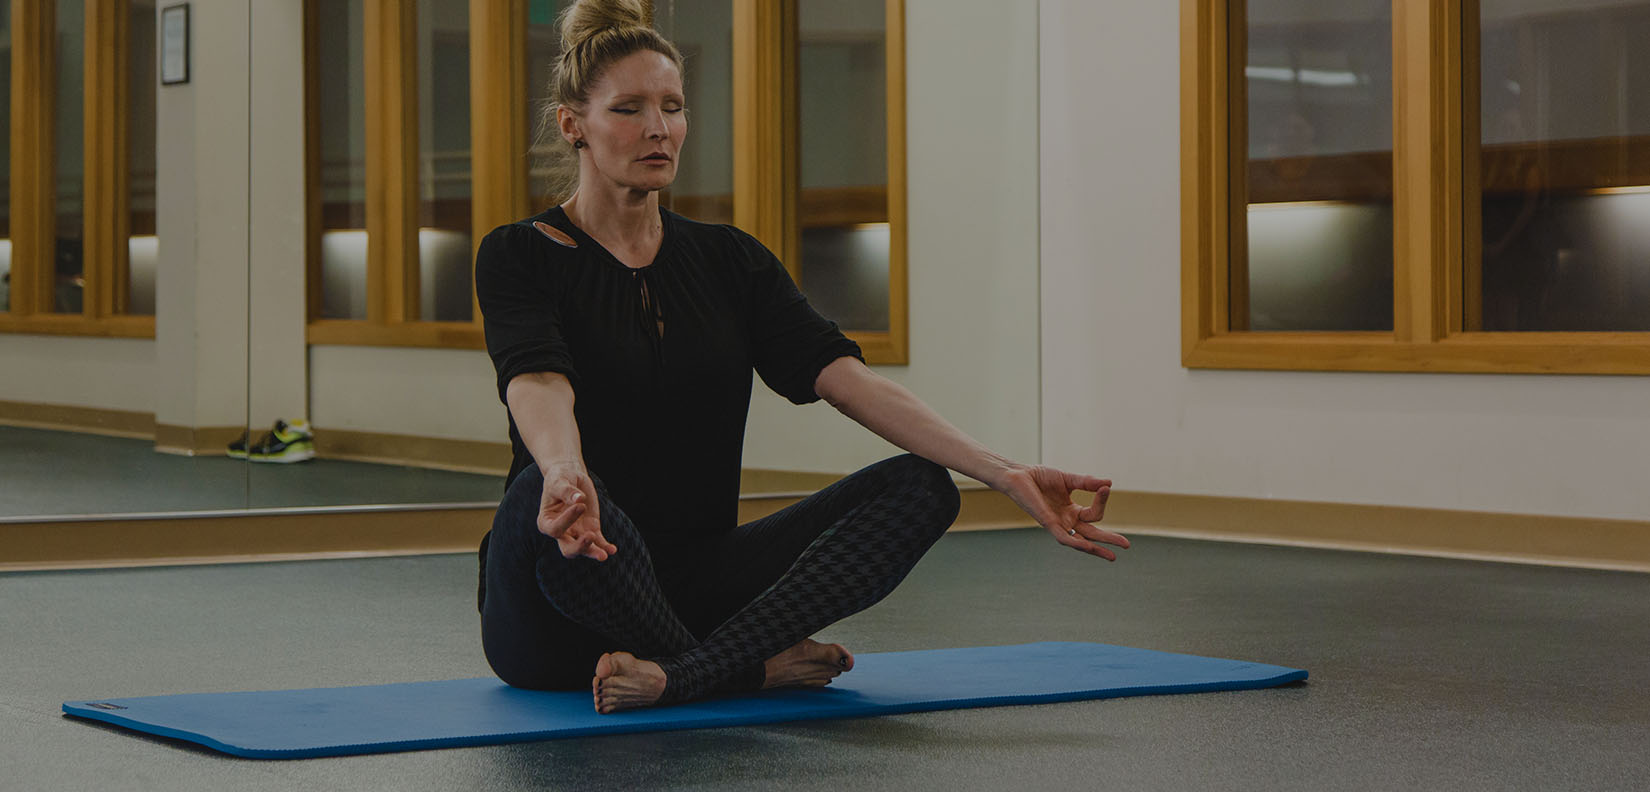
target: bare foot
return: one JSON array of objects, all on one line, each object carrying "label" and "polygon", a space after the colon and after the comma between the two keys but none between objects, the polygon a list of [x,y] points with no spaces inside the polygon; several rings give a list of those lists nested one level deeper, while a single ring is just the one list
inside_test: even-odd
[{"label": "bare foot", "polygon": [[600,713],[606,714],[623,710],[651,706],[657,702],[666,688],[666,675],[659,665],[651,661],[641,660],[626,652],[615,652],[602,655],[598,661],[592,684],[595,709]]},{"label": "bare foot", "polygon": [[806,686],[818,687],[827,685],[837,676],[852,669],[854,662],[852,654],[840,644],[825,645],[810,639],[804,640],[765,662],[766,679],[763,688]]}]

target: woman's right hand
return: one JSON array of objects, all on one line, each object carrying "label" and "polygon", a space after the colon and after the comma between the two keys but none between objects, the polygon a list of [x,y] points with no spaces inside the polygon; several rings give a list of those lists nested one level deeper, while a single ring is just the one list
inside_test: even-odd
[{"label": "woman's right hand", "polygon": [[560,463],[541,468],[544,484],[537,527],[540,532],[557,541],[560,551],[565,558],[586,557],[598,561],[604,561],[618,550],[602,536],[598,499],[592,481],[583,466],[575,463]]}]

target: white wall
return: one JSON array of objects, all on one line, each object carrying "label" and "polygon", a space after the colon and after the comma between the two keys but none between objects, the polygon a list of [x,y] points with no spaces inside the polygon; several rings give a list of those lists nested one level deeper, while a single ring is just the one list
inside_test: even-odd
[{"label": "white wall", "polygon": [[[911,341],[911,365],[878,370],[909,387],[955,423],[1001,453],[1028,461],[1038,458],[1037,252],[1036,7],[1016,0],[910,0],[907,11]],[[479,351],[316,349],[310,355],[312,421],[319,426],[504,442],[505,426],[486,355]],[[898,451],[821,403],[797,409],[756,382],[744,460],[748,466],[805,471],[849,472]]]},{"label": "white wall", "polygon": [[1180,366],[1179,93],[1178,4],[1085,0],[1044,0],[1041,4],[1041,182],[1043,273],[1043,448],[1047,462],[1114,477],[1117,489],[1627,519],[1650,519],[1650,378],[1190,371]]},{"label": "white wall", "polygon": [[146,413],[152,412],[155,398],[154,371],[156,354],[154,341],[146,339],[116,339],[0,334],[0,401],[46,404]]}]

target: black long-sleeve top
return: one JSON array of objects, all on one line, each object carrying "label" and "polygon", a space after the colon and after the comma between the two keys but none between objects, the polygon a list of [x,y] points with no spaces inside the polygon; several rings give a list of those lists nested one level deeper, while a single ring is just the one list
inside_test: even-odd
[{"label": "black long-sleeve top", "polygon": [[[824,367],[841,356],[862,357],[860,348],[811,307],[775,256],[751,236],[731,226],[700,223],[662,209],[663,241],[651,266],[629,269],[575,225],[558,206],[533,217],[494,229],[482,240],[477,257],[476,286],[501,402],[512,377],[531,372],[559,372],[570,378],[575,394],[575,412],[586,464],[635,523],[654,552],[684,549],[694,540],[735,527],[742,451],[754,369],[771,389],[798,405],[818,400],[813,384]],[[511,416],[510,433],[514,457],[506,486],[533,460]]]}]

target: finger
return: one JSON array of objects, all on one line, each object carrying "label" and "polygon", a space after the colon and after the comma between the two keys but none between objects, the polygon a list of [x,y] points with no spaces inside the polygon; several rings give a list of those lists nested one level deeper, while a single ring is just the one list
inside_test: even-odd
[{"label": "finger", "polygon": [[581,504],[576,504],[570,507],[563,507],[557,512],[553,514],[541,514],[538,523],[539,530],[547,536],[558,539],[564,536],[570,528],[582,516],[585,507]]},{"label": "finger", "polygon": [[1112,545],[1126,549],[1131,546],[1129,540],[1123,535],[1086,523],[1080,523],[1075,526],[1079,536],[1092,542],[1099,542]]},{"label": "finger", "polygon": [[1102,520],[1111,490],[1109,485],[1099,488],[1090,506],[1082,508],[1078,515],[1078,519],[1087,522],[1096,522]]},{"label": "finger", "polygon": [[1111,480],[1087,475],[1066,473],[1066,484],[1072,488],[1092,492],[1104,487],[1109,488],[1112,484]]},{"label": "finger", "polygon": [[1079,535],[1074,535],[1058,530],[1053,532],[1058,542],[1063,545],[1082,552],[1102,558],[1108,561],[1116,561],[1116,554],[1102,545],[1091,542]]}]

